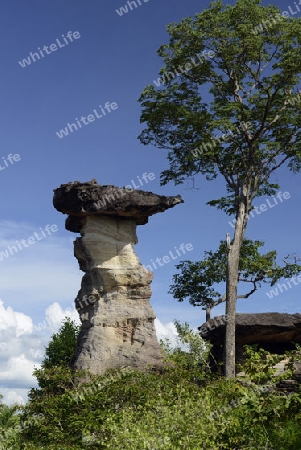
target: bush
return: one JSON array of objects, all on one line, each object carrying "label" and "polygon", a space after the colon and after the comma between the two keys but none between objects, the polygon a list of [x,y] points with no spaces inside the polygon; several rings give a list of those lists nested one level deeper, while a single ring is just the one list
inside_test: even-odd
[{"label": "bush", "polygon": [[11,406],[8,406],[2,403],[3,396],[0,394],[0,450],[6,450],[10,449],[12,450],[20,448],[20,432],[21,428],[20,423],[20,417],[19,412],[20,406],[16,404]]},{"label": "bush", "polygon": [[[28,428],[22,430],[22,449],[34,450],[102,449],[113,450],[201,450],[296,450],[301,448],[300,411],[301,402],[300,393],[288,395],[264,389],[260,384],[243,385],[237,380],[229,380],[212,376],[207,365],[208,352],[199,337],[185,324],[178,329],[182,346],[174,349],[164,344],[165,363],[162,369],[141,371],[126,369],[108,371],[105,375],[97,376],[81,372],[73,372],[64,366],[52,372],[44,371],[43,376],[47,378],[44,387],[36,390],[29,403],[24,408],[22,420],[43,413],[43,418],[32,422]],[[257,382],[268,381],[267,372],[262,368],[262,378],[258,378]],[[254,371],[254,364],[249,362],[250,372]],[[187,345],[188,352],[184,352],[183,345]],[[253,354],[252,359],[257,361],[257,356]]]}]

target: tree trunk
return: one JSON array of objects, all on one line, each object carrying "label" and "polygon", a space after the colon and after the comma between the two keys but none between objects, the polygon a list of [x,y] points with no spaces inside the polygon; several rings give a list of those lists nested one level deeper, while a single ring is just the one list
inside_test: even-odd
[{"label": "tree trunk", "polygon": [[225,342],[225,376],[228,378],[235,378],[235,352],[236,344],[235,346],[236,336],[236,305],[237,295],[238,273],[240,252],[247,221],[245,213],[246,209],[245,202],[241,203],[238,217],[235,228],[234,239],[229,251],[227,261],[226,301],[226,314],[227,316]]},{"label": "tree trunk", "polygon": [[226,324],[225,345],[225,374],[227,378],[235,378],[235,335],[236,327],[235,320],[236,310],[237,288],[237,279],[238,267],[237,258],[239,261],[239,255],[237,256],[237,249],[231,248],[228,255],[227,264],[227,278],[226,293],[227,297],[226,304],[226,310],[227,320]]},{"label": "tree trunk", "polygon": [[209,319],[210,320],[211,311],[211,307],[207,307],[206,310],[206,323]]}]

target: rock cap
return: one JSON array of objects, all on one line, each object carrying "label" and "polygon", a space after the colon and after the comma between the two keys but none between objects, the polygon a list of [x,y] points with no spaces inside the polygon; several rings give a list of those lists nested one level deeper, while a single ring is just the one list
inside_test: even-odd
[{"label": "rock cap", "polygon": [[[301,343],[301,313],[290,314],[275,312],[267,312],[265,313],[240,313],[236,314],[236,340],[238,343],[249,344],[261,342],[282,342],[296,342]],[[224,343],[226,324],[225,316],[219,316],[211,319],[198,328],[202,337],[208,340],[213,344],[220,344]]]},{"label": "rock cap", "polygon": [[127,187],[120,188],[112,185],[100,186],[94,178],[92,181],[82,183],[78,181],[63,184],[58,188],[54,189],[53,206],[60,212],[67,214],[69,216],[66,220],[66,229],[76,232],[79,232],[83,225],[87,216],[111,216],[134,220],[138,226],[148,223],[148,217],[173,207],[183,201],[180,195],[167,197],[148,192]]}]

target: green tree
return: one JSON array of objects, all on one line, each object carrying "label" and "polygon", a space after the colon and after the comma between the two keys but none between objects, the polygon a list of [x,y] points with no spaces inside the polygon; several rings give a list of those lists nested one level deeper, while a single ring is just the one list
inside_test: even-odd
[{"label": "green tree", "polygon": [[[160,70],[161,86],[157,89],[150,84],[144,89],[139,100],[142,106],[141,122],[147,124],[138,138],[145,145],[151,144],[167,150],[170,167],[161,173],[161,185],[173,181],[176,185],[197,174],[205,175],[207,180],[213,180],[220,176],[224,178],[226,194],[216,200],[208,201],[209,205],[217,207],[229,215],[234,214],[236,220],[233,240],[227,255],[226,284],[226,313],[228,317],[226,328],[226,377],[235,377],[235,320],[239,261],[243,240],[254,199],[263,195],[275,195],[279,186],[271,181],[271,177],[281,166],[286,165],[293,173],[301,170],[301,117],[294,104],[299,92],[297,88],[301,73],[301,19],[282,17],[278,8],[274,6],[262,7],[259,0],[237,0],[234,6],[226,5],[220,0],[212,3],[209,8],[191,18],[185,18],[181,22],[168,25],[167,30],[170,35],[170,42],[161,46],[157,52],[166,65]],[[261,23],[268,23],[260,33],[254,32]],[[210,101],[204,101],[203,96],[208,93]]]},{"label": "green tree", "polygon": [[78,325],[68,317],[66,317],[57,333],[53,334],[49,343],[45,349],[45,356],[39,369],[35,368],[33,374],[37,378],[38,384],[40,389],[36,388],[32,388],[29,393],[29,398],[31,399],[52,393],[56,393],[59,391],[64,391],[66,387],[75,382],[69,373],[71,368],[71,364],[74,353],[78,335],[80,330],[80,325]]},{"label": "green tree", "polygon": [[71,361],[73,356],[77,340],[78,335],[80,330],[80,325],[78,325],[73,321],[70,318],[66,317],[63,322],[62,325],[57,333],[53,334],[49,343],[45,350],[45,356],[42,362],[42,368],[48,369],[56,366],[67,367],[71,366]]},{"label": "green tree", "polygon": [[[181,302],[188,298],[190,303],[194,306],[202,306],[206,311],[206,320],[210,320],[210,313],[212,308],[226,301],[226,292],[220,293],[218,289],[220,284],[225,285],[227,278],[227,265],[228,249],[225,241],[220,241],[219,249],[215,252],[209,251],[205,251],[204,260],[195,262],[187,260],[181,262],[175,267],[180,271],[173,276],[173,283],[170,287],[169,291],[177,300]],[[236,299],[247,299],[260,288],[262,283],[269,283],[273,285],[282,277],[290,278],[301,271],[301,267],[296,259],[291,263],[288,257],[284,260],[285,264],[282,268],[276,262],[276,251],[271,251],[265,254],[261,254],[259,250],[264,244],[262,241],[254,241],[244,238],[240,252],[238,272],[238,286],[251,286],[245,293],[238,294]]]},{"label": "green tree", "polygon": [[20,428],[19,424],[20,420],[20,416],[19,413],[21,406],[16,404],[9,406],[2,403],[3,396],[0,394],[0,449],[4,448],[9,449],[13,449],[17,447],[12,447],[12,445],[19,443],[19,436]]},{"label": "green tree", "polygon": [[173,347],[168,339],[160,341],[162,347],[165,354],[165,358],[166,362],[174,362],[179,366],[196,373],[198,377],[202,374],[204,377],[209,372],[211,372],[209,361],[209,357],[211,348],[211,345],[204,340],[197,331],[192,330],[187,322],[181,323],[175,319],[174,324],[178,333],[177,346]]},{"label": "green tree", "polygon": [[8,406],[8,405],[2,403],[3,397],[3,395],[0,395],[0,425],[1,429],[9,428],[13,426],[17,421],[16,417],[16,413],[18,410],[19,406],[17,405]]}]

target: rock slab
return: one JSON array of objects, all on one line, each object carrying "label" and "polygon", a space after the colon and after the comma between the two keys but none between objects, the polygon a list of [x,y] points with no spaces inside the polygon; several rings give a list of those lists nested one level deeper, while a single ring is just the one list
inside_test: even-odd
[{"label": "rock slab", "polygon": [[[244,350],[244,345],[258,344],[260,348],[276,354],[283,354],[287,351],[296,349],[295,343],[301,344],[301,313],[292,314],[273,312],[266,313],[246,314],[236,314],[236,362],[241,364],[245,361]],[[216,362],[223,362],[226,321],[226,316],[220,316],[211,319],[199,327],[200,333],[203,338],[209,340],[213,347],[211,351],[213,358]]]},{"label": "rock slab", "polygon": [[[244,314],[240,313],[236,314],[236,341],[241,344],[266,343],[267,345],[280,344],[294,342],[301,342],[301,313],[292,314],[273,312],[266,312],[268,313]],[[225,315],[211,319],[200,327],[201,335],[214,344],[218,344],[223,343],[225,334],[226,324]]]}]

